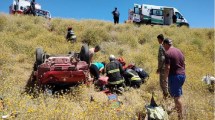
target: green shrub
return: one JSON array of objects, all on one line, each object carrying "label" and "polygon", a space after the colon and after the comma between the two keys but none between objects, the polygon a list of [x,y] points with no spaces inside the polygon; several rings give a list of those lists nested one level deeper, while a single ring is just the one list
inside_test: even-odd
[{"label": "green shrub", "polygon": [[83,33],[82,38],[82,42],[87,43],[87,44],[95,46],[96,45],[101,44],[102,41],[109,41],[110,39],[109,34],[103,29],[97,28],[93,28],[95,29],[86,29]]},{"label": "green shrub", "polygon": [[120,44],[127,44],[131,46],[133,48],[137,47],[138,43],[138,40],[136,36],[135,36],[131,33],[126,32],[124,33],[119,33],[117,40]]},{"label": "green shrub", "polygon": [[5,27],[7,23],[7,19],[5,15],[0,14],[0,32],[4,30],[4,26]]},{"label": "green shrub", "polygon": [[207,32],[207,35],[208,39],[213,39],[214,41],[214,30],[211,30]]},{"label": "green shrub", "polygon": [[197,45],[199,49],[201,49],[203,42],[202,40],[195,38],[197,39],[193,39],[192,44]]}]

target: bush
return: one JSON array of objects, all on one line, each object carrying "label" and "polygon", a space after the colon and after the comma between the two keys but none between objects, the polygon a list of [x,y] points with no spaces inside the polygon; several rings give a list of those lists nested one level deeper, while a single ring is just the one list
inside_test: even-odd
[{"label": "bush", "polygon": [[101,44],[102,41],[109,41],[110,39],[109,34],[103,29],[97,28],[93,28],[95,29],[86,29],[83,33],[82,38],[82,42],[86,43],[93,46],[100,44]]},{"label": "bush", "polygon": [[[100,21],[96,20],[83,20],[77,21],[69,19],[57,19],[53,18],[50,23],[45,19],[39,17],[27,16],[21,16],[0,15],[0,49],[1,53],[0,58],[0,77],[1,81],[0,88],[0,96],[4,97],[5,108],[2,112],[7,115],[12,111],[18,111],[24,114],[18,114],[15,119],[103,119],[137,119],[137,111],[145,111],[144,106],[150,102],[151,92],[154,91],[158,97],[158,104],[162,99],[162,93],[159,86],[159,75],[156,74],[158,48],[157,35],[162,33],[166,37],[173,39],[173,45],[180,49],[184,53],[186,62],[186,73],[187,79],[183,87],[184,92],[183,96],[183,104],[186,108],[185,117],[190,120],[197,119],[214,119],[214,110],[213,105],[214,95],[208,92],[207,86],[202,83],[201,78],[205,73],[214,73],[214,29],[208,29],[190,28],[171,26],[150,26],[146,25],[136,26],[132,24],[123,24],[115,25],[111,22]],[[97,91],[93,90],[93,86],[87,87],[83,85],[68,93],[63,95],[49,96],[45,94],[40,94],[36,97],[23,92],[29,78],[32,73],[33,67],[35,60],[35,48],[42,47],[47,53],[56,55],[59,54],[65,54],[71,51],[79,52],[84,40],[92,46],[100,44],[102,50],[95,54],[93,61],[108,61],[109,54],[113,54],[117,57],[123,56],[127,64],[134,62],[138,66],[142,68],[150,74],[150,79],[138,89],[131,89],[119,96],[123,104],[119,111],[108,107],[106,94],[101,93],[96,96]],[[73,27],[78,39],[76,43],[72,44],[66,41],[64,37],[66,32],[66,28],[70,25]],[[177,118],[177,113],[174,113],[169,116],[172,119]],[[90,95],[95,96],[95,102],[90,102]],[[168,105],[167,103],[161,102],[162,105]]]},{"label": "bush", "polygon": [[5,16],[1,14],[0,15],[0,31],[3,31],[5,26],[6,26],[7,22],[7,20],[6,16]]},{"label": "bush", "polygon": [[214,30],[211,30],[207,32],[208,39],[214,39]]}]

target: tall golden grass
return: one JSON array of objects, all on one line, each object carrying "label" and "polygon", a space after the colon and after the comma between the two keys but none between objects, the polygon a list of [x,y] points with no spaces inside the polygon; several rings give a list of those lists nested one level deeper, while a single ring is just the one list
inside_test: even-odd
[{"label": "tall golden grass", "polygon": [[[201,81],[202,76],[209,74],[214,75],[214,29],[202,29],[171,26],[147,26],[145,25],[139,26],[132,24],[123,24],[115,25],[109,22],[94,20],[83,20],[79,21],[71,19],[63,19],[57,18],[49,20],[40,17],[24,16],[13,16],[2,14],[0,16],[0,52],[0,96],[3,96],[5,108],[0,111],[0,115],[4,115],[13,112],[18,112],[16,119],[28,120],[31,119],[69,119],[73,120],[86,119],[94,120],[101,119],[137,119],[137,112],[145,112],[144,106],[149,104],[152,90],[156,95],[156,102],[164,106],[168,106],[174,100],[163,101],[158,76],[156,73],[158,45],[156,36],[162,33],[167,37],[172,39],[175,46],[182,50],[186,59],[186,71],[187,77],[183,88],[184,92],[183,97],[183,102],[185,110],[185,119],[190,120],[212,120],[214,117],[214,94],[208,91],[208,86]],[[124,103],[119,111],[112,108],[108,107],[107,98],[103,93],[96,92],[93,87],[87,87],[84,85],[80,85],[71,92],[64,95],[56,95],[50,96],[45,94],[41,94],[36,98],[24,92],[25,87],[33,69],[32,69],[35,58],[35,48],[41,47],[50,54],[65,54],[71,51],[79,51],[83,41],[89,43],[91,48],[98,44],[102,46],[102,51],[96,54],[94,61],[104,61],[108,62],[108,58],[109,54],[113,54],[118,57],[122,56],[126,59],[127,63],[133,62],[147,71],[150,75],[148,82],[142,85],[140,89],[130,90],[118,98]],[[66,30],[68,26],[72,26],[77,36],[77,43],[71,44],[65,40]],[[177,113],[173,113],[168,117],[172,120],[177,119]],[[90,102],[90,95],[95,97],[95,102]]]}]

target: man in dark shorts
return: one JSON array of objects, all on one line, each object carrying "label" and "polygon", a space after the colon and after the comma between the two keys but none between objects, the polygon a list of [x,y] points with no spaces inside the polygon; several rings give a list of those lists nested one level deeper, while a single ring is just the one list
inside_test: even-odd
[{"label": "man in dark shorts", "polygon": [[178,49],[172,46],[172,40],[171,40],[167,38],[163,40],[163,45],[166,51],[165,54],[165,75],[166,79],[168,76],[168,82],[170,95],[174,98],[175,106],[178,112],[178,115],[179,119],[183,119],[182,112],[183,109],[182,104],[181,98],[182,94],[182,87],[185,81],[186,76],[185,75],[185,59],[183,53]]}]

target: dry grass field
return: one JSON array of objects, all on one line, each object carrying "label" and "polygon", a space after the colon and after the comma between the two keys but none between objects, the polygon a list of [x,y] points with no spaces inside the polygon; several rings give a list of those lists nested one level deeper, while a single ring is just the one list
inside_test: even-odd
[{"label": "dry grass field", "polygon": [[[110,22],[94,20],[82,20],[64,19],[56,18],[49,20],[40,17],[24,16],[13,16],[0,14],[0,95],[3,99],[4,103],[4,109],[0,109],[0,115],[6,115],[10,113],[17,112],[18,116],[11,116],[11,119],[28,120],[100,120],[133,120],[137,119],[140,112],[145,113],[145,105],[149,104],[152,91],[155,91],[155,98],[158,104],[165,106],[169,106],[174,103],[172,99],[165,101],[162,100],[162,93],[159,84],[159,79],[156,73],[158,48],[157,35],[161,33],[173,40],[174,46],[181,49],[185,56],[186,62],[186,81],[183,87],[184,93],[182,98],[185,110],[185,120],[214,120],[214,93],[208,91],[208,87],[201,80],[204,75],[209,74],[214,75],[214,29],[192,28],[169,26],[147,26],[145,25],[139,26],[132,24],[123,24],[115,25]],[[118,111],[108,106],[107,97],[102,93],[96,91],[93,86],[88,87],[85,85],[81,85],[75,88],[69,93],[62,95],[49,95],[41,93],[36,98],[29,94],[25,93],[25,87],[33,69],[33,64],[35,60],[35,49],[40,46],[47,52],[51,54],[65,54],[71,51],[79,51],[83,41],[88,42],[91,48],[97,44],[101,45],[102,50],[95,55],[94,61],[104,61],[108,62],[108,55],[113,54],[117,57],[123,56],[128,63],[135,63],[146,70],[150,75],[149,80],[138,89],[131,89],[118,97],[123,103],[122,107]],[[65,38],[68,26],[72,26],[77,36],[77,42],[73,44],[66,41]],[[177,120],[177,113],[174,111],[169,117],[170,120]],[[90,102],[90,95],[95,97],[95,102]]]}]

